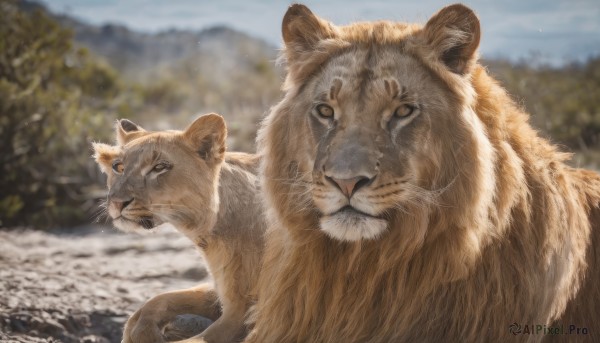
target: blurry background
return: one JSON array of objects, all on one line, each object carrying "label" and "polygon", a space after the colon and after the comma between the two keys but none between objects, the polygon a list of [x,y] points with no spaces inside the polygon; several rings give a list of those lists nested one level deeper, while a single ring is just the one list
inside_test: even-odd
[{"label": "blurry background", "polygon": [[[290,1],[267,0],[255,1],[228,0],[212,1],[186,0],[48,0],[42,3],[20,0],[0,0],[0,342],[23,342],[108,343],[121,341],[121,331],[126,319],[150,297],[165,291],[184,288],[211,279],[200,256],[188,239],[167,227],[141,235],[119,233],[112,229],[98,209],[105,192],[105,179],[91,158],[91,141],[112,143],[115,119],[128,118],[148,129],[182,129],[201,113],[218,112],[225,116],[229,130],[228,146],[232,150],[254,151],[254,139],[260,118],[280,99],[283,70],[275,64],[280,40],[280,21]],[[595,168],[600,167],[600,2],[596,0],[466,1],[480,16],[483,32],[481,48],[482,62],[504,85],[519,104],[532,114],[531,120],[543,135],[575,154],[572,165]],[[387,19],[423,23],[447,2],[432,0],[348,0],[316,1],[305,1],[318,14],[339,24],[360,20]],[[91,226],[98,219],[101,225]]]},{"label": "blurry background", "polygon": [[[112,142],[114,119],[128,118],[148,129],[182,129],[198,114],[215,111],[225,116],[229,127],[228,147],[232,150],[254,151],[254,139],[258,123],[272,105],[279,101],[283,70],[274,64],[280,44],[280,22],[289,2],[269,0],[255,2],[232,0],[214,2],[185,0],[176,1],[50,0],[43,2],[0,0],[0,179],[0,227],[64,228],[94,221],[99,199],[104,196],[104,179],[91,159],[90,141]],[[504,84],[516,101],[532,113],[532,122],[546,136],[575,154],[573,165],[597,168],[600,162],[600,4],[597,0],[553,1],[530,1],[466,1],[480,15],[483,31],[481,50],[483,64]],[[339,24],[360,20],[383,19],[424,22],[447,2],[434,0],[412,1],[373,1],[335,0],[327,2],[305,1],[314,12]]]}]

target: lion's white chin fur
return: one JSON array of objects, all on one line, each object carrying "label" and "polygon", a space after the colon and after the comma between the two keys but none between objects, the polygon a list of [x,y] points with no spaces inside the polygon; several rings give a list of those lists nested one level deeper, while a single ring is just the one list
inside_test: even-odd
[{"label": "lion's white chin fur", "polygon": [[386,229],[388,224],[386,220],[367,216],[356,213],[337,213],[325,216],[320,219],[321,230],[325,232],[329,236],[334,239],[351,242],[358,241],[362,239],[377,239]]}]

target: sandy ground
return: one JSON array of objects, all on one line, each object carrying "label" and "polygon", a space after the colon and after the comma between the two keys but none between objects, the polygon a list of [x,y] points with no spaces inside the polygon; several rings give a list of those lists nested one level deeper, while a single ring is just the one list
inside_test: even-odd
[{"label": "sandy ground", "polygon": [[78,342],[95,343],[120,342],[123,323],[146,300],[155,295],[166,291],[191,287],[202,282],[211,282],[201,256],[191,242],[171,228],[159,228],[146,235],[120,233],[111,228],[94,227],[60,234],[25,230],[0,232],[0,342]]}]

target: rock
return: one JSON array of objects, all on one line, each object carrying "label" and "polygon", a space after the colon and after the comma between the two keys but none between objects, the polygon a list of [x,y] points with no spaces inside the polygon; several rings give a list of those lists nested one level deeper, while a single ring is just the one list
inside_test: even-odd
[{"label": "rock", "polygon": [[74,314],[69,316],[70,321],[76,326],[78,330],[82,330],[83,328],[90,327],[91,325],[90,317],[86,314]]},{"label": "rock", "polygon": [[195,280],[201,280],[207,277],[208,276],[208,272],[206,268],[200,267],[193,267],[186,270],[180,274],[182,278],[190,279]]},{"label": "rock", "polygon": [[41,323],[40,319],[32,316],[31,314],[23,313],[14,313],[9,316],[11,330],[14,332],[19,332],[23,333],[28,332],[35,323]]},{"label": "rock", "polygon": [[130,292],[125,288],[123,287],[118,287],[117,286],[116,291],[120,293],[124,293],[126,294]]},{"label": "rock", "polygon": [[167,341],[172,341],[185,339],[201,333],[209,326],[213,323],[210,319],[201,316],[190,314],[179,315],[164,327],[164,336]]},{"label": "rock", "polygon": [[107,338],[95,335],[90,335],[82,337],[80,342],[83,343],[112,343]]},{"label": "rock", "polygon": [[53,319],[46,319],[45,321],[38,326],[38,330],[42,333],[47,334],[51,336],[60,336],[67,332],[67,331],[64,326],[57,321]]}]

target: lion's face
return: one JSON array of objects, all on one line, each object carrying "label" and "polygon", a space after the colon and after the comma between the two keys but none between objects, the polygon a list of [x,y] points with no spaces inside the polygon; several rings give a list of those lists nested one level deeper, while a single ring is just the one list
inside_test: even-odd
[{"label": "lion's face", "polygon": [[422,170],[428,166],[426,156],[430,156],[432,137],[440,137],[435,132],[451,124],[447,120],[456,110],[446,99],[446,92],[427,70],[414,59],[398,52],[392,48],[371,49],[349,51],[330,60],[317,78],[308,84],[302,95],[303,107],[308,125],[303,126],[311,137],[311,150],[315,151],[312,173],[313,190],[312,195],[314,203],[322,215],[320,222],[322,230],[334,238],[345,240],[371,239],[380,235],[388,225],[387,215],[391,212],[402,208],[406,203],[424,201],[429,193],[424,188]]},{"label": "lion's face", "polygon": [[[479,37],[469,17],[464,25],[475,42],[447,39],[460,46],[432,47],[430,40],[444,41],[446,30],[448,19],[458,26],[463,19],[455,19],[463,7],[452,8],[437,15],[423,28],[385,22],[357,24],[346,27],[337,27],[315,16],[305,6],[292,6],[284,18],[283,29],[289,73],[286,82],[288,92],[284,100],[273,111],[263,134],[270,139],[279,139],[276,130],[287,132],[294,138],[270,146],[267,151],[273,158],[298,167],[299,184],[308,184],[310,200],[319,217],[320,229],[333,238],[345,241],[378,238],[387,230],[398,212],[408,213],[416,206],[427,207],[439,201],[438,196],[460,174],[460,158],[453,158],[461,149],[460,145],[475,141],[474,114],[463,103],[464,96],[453,90],[442,76],[461,81],[467,79],[467,69],[474,54]],[[276,180],[278,171],[266,167],[267,187]],[[440,54],[433,64],[423,63],[422,55]],[[272,190],[281,193],[285,186],[277,186]],[[431,66],[442,65],[442,74]],[[435,51],[442,47],[451,51]]]},{"label": "lion's face", "polygon": [[163,223],[170,223],[180,228],[202,228],[215,222],[218,205],[218,196],[217,189],[219,169],[222,161],[225,127],[221,117],[214,115],[207,115],[200,118],[185,131],[149,132],[126,120],[121,120],[117,125],[118,146],[95,144],[96,159],[102,169],[107,175],[108,194],[106,204],[108,214],[117,228],[128,231],[151,229]]}]

